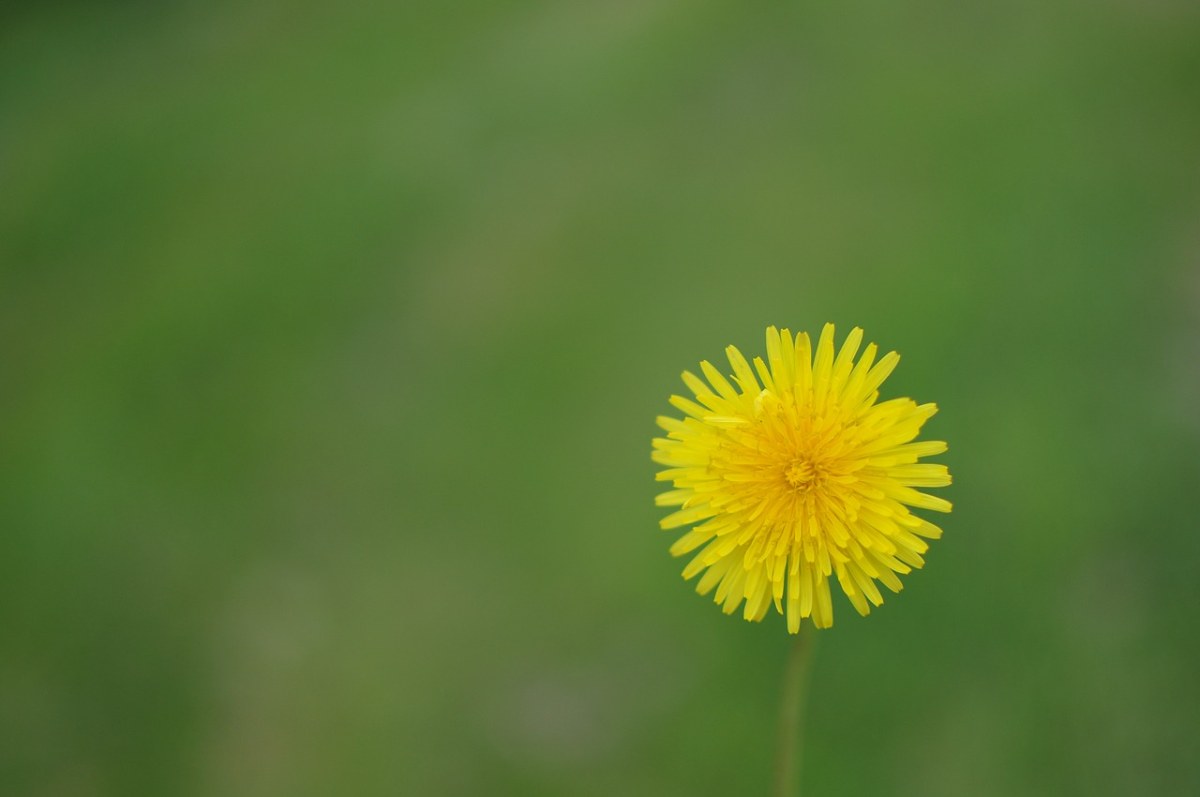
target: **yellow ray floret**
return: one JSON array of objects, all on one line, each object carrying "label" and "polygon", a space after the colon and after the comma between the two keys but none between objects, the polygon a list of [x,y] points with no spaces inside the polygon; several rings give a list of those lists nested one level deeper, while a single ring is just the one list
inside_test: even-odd
[{"label": "yellow ray floret", "polygon": [[657,422],[667,435],[653,440],[652,459],[663,467],[656,478],[673,486],[655,500],[671,512],[659,522],[664,530],[688,527],[670,548],[672,555],[692,557],[682,573],[686,579],[702,574],[696,587],[701,594],[713,593],[727,614],[741,608],[746,620],[760,621],[772,606],[787,618],[788,631],[795,634],[806,616],[822,629],[833,624],[830,578],[835,580],[857,611],[864,615],[884,601],[878,583],[895,593],[903,587],[898,577],[922,566],[929,540],[941,537],[941,528],[911,513],[911,507],[949,513],[950,502],[922,491],[951,484],[947,466],[917,461],[947,451],[945,442],[914,440],[938,407],[901,398],[878,402],[880,386],[900,360],[894,351],[879,357],[874,343],[859,352],[863,331],[855,327],[835,353],[833,324],[826,324],[814,348],[807,334],[767,328],[765,362],[760,356],[749,362],[735,346],[726,350],[732,372],[728,378],[707,360],[699,365],[703,378],[685,371],[682,378],[692,397],[672,396],[669,401],[684,417],[659,416]]}]

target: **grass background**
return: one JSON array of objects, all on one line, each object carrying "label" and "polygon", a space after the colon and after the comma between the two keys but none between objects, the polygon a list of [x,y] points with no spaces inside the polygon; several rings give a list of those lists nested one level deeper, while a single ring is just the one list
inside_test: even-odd
[{"label": "grass background", "polygon": [[905,355],[886,392],[940,403],[928,433],[949,441],[955,507],[924,571],[866,621],[840,599],[816,657],[805,772],[809,795],[1174,795],[1200,790],[1196,493],[1200,442],[1200,14],[1190,2],[808,3],[254,3],[33,3],[0,9],[0,791],[16,795],[673,795],[766,793],[786,634],[777,616],[757,626],[726,618],[681,581],[657,521],[648,441],[682,370],[734,343],[757,352],[767,323],[814,331],[831,319]]}]

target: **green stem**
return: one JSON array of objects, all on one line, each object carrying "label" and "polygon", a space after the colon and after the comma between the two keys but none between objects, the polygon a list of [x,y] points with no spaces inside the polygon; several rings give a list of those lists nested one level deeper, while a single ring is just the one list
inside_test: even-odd
[{"label": "green stem", "polygon": [[775,768],[774,797],[799,797],[800,791],[798,785],[803,739],[802,720],[813,645],[815,641],[814,626],[808,621],[793,639],[785,668],[780,705],[778,732],[778,744]]}]

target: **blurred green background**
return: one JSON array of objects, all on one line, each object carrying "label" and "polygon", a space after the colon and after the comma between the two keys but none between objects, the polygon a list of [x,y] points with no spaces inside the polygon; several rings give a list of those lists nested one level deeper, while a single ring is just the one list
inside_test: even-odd
[{"label": "blurred green background", "polygon": [[685,584],[658,528],[648,441],[682,370],[734,343],[759,353],[768,323],[815,331],[830,319],[905,355],[884,394],[940,403],[928,436],[949,440],[955,509],[923,572],[865,621],[841,598],[816,656],[804,778],[810,795],[1176,795],[1200,793],[1200,542],[1194,505],[1200,473],[1200,6],[1179,0],[980,4],[630,2],[314,4],[243,3],[20,4],[0,11],[0,793],[19,795],[734,795],[766,793],[786,635],[777,615],[758,626],[727,618]]}]

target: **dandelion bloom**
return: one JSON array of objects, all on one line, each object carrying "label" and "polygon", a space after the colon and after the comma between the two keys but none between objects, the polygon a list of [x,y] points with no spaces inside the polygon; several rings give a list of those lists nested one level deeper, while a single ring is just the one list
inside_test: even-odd
[{"label": "dandelion bloom", "polygon": [[666,530],[692,525],[670,548],[672,555],[694,555],[682,573],[687,580],[703,572],[696,589],[701,595],[716,590],[715,599],[729,615],[744,602],[744,618],[760,621],[771,606],[786,617],[789,631],[795,634],[806,616],[820,629],[833,625],[830,581],[834,576],[860,615],[883,602],[877,581],[896,593],[903,587],[898,576],[922,566],[928,540],[941,537],[942,529],[909,511],[913,508],[949,512],[950,502],[914,489],[948,486],[952,479],[945,465],[917,462],[948,450],[944,441],[913,441],[937,407],[902,397],[877,403],[880,386],[900,359],[894,351],[876,360],[877,346],[869,344],[855,363],[863,332],[853,328],[835,356],[833,324],[826,324],[813,351],[808,334],[766,329],[767,360],[755,357],[752,368],[737,347],[727,347],[733,382],[707,361],[699,365],[707,382],[687,371],[681,377],[695,399],[674,395],[669,402],[686,416],[682,419],[661,416],[656,420],[668,435],[654,440],[652,459],[664,467],[655,477],[675,488],[656,497],[657,505],[678,508],[659,523]]}]

